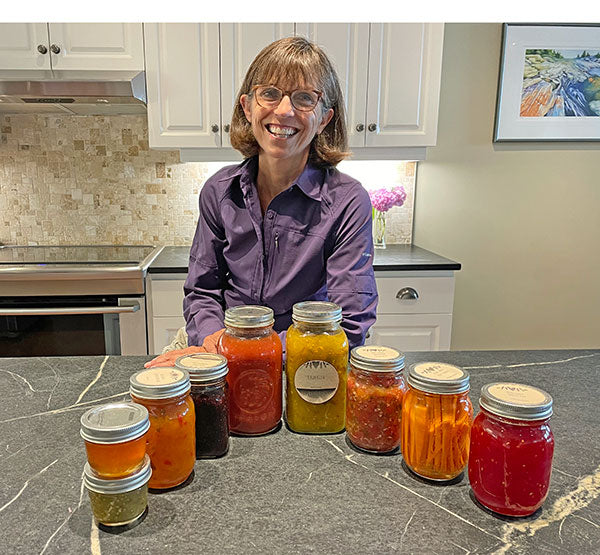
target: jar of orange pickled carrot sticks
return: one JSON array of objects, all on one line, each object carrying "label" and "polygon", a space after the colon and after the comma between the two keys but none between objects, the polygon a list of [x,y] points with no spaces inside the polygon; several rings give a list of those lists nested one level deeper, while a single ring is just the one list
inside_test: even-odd
[{"label": "jar of orange pickled carrot sticks", "polygon": [[460,475],[467,466],[469,451],[470,432],[473,416],[473,410],[468,394],[470,388],[468,373],[461,368],[449,364],[433,362],[423,362],[411,365],[407,378],[408,390],[403,401],[401,422],[402,428],[401,448],[403,457],[408,468],[418,475],[431,480],[442,481],[450,480]]}]

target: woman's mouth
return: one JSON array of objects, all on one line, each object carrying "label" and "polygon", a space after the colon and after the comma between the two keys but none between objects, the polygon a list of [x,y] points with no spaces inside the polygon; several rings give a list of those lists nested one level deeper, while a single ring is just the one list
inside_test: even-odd
[{"label": "woman's mouth", "polygon": [[288,138],[294,135],[298,132],[298,129],[293,127],[287,126],[283,126],[272,124],[267,124],[266,127],[270,134],[278,138]]}]

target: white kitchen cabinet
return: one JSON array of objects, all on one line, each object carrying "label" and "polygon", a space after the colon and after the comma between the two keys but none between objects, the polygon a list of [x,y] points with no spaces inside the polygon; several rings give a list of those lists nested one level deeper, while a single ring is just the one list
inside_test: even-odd
[{"label": "white kitchen cabinet", "polygon": [[[0,72],[4,78],[73,78],[75,70],[79,77],[86,77],[82,72],[96,73],[103,72],[117,76],[125,72],[129,78],[144,70],[143,32],[142,23],[0,23]],[[43,72],[52,71],[51,76]]]},{"label": "white kitchen cabinet", "polygon": [[163,348],[172,342],[180,328],[185,326],[185,321],[183,317],[183,290],[186,274],[177,273],[175,274],[148,274],[146,281],[146,302],[148,333],[148,346],[149,354],[154,355],[160,354]]}]

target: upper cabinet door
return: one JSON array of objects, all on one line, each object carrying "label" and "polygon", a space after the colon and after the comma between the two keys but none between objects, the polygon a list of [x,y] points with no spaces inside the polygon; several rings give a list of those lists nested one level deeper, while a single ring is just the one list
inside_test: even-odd
[{"label": "upper cabinet door", "polygon": [[223,131],[222,136],[223,146],[230,147],[229,134],[229,126],[231,122],[234,104],[241,85],[249,66],[256,56],[264,47],[278,39],[294,35],[294,23],[221,23],[220,27],[221,49],[221,81],[222,123]]},{"label": "upper cabinet door", "polygon": [[145,24],[146,80],[147,84],[149,141],[150,147],[163,149],[221,147],[220,118],[219,29],[218,24],[171,23]]},{"label": "upper cabinet door", "polygon": [[49,23],[50,50],[53,70],[123,71],[139,72],[144,70],[143,32],[142,23]]},{"label": "upper cabinet door", "polygon": [[349,147],[362,147],[365,143],[365,118],[366,114],[368,59],[369,23],[306,23],[296,25],[296,34],[303,36],[322,47],[336,68],[345,103],[348,131]]},{"label": "upper cabinet door", "polygon": [[[48,27],[46,23],[0,23],[0,70],[50,70],[50,56],[48,34]],[[45,48],[46,54],[42,53]]]},{"label": "upper cabinet door", "polygon": [[371,32],[369,52],[369,86],[368,90],[366,146],[430,146],[436,144],[443,38],[443,24],[405,23],[371,24]]}]

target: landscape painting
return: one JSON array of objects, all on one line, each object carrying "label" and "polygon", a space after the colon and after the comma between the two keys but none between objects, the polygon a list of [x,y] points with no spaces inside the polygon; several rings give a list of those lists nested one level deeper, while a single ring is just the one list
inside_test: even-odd
[{"label": "landscape painting", "polygon": [[525,50],[523,78],[520,108],[520,116],[526,118],[553,117],[600,117],[600,44],[599,48],[563,49],[553,49],[549,48]]}]

